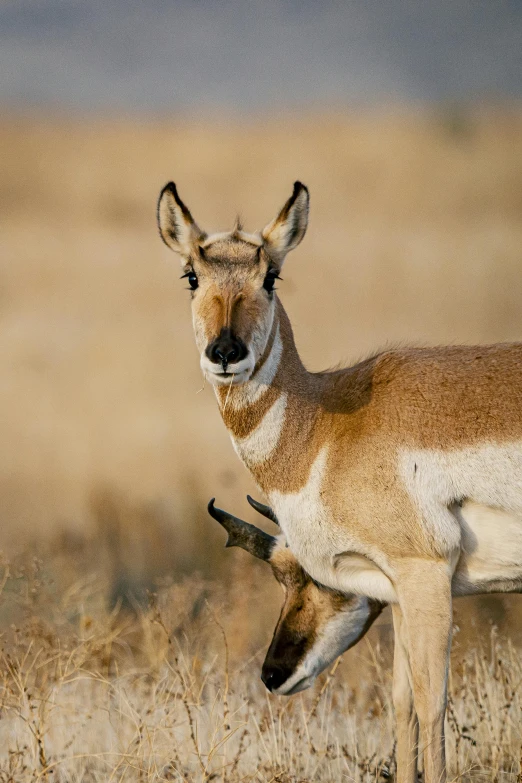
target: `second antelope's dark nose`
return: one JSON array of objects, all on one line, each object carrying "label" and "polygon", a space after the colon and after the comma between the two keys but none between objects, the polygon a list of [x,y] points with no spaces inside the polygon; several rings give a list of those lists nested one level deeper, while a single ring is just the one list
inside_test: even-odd
[{"label": "second antelope's dark nose", "polygon": [[246,357],[248,351],[243,341],[233,335],[229,329],[223,329],[220,334],[206,349],[206,354],[210,361],[216,364],[221,364],[226,371],[228,365],[237,363]]},{"label": "second antelope's dark nose", "polygon": [[291,670],[278,666],[274,665],[272,666],[263,666],[262,671],[261,678],[268,690],[272,692],[278,689],[289,677],[292,673]]}]

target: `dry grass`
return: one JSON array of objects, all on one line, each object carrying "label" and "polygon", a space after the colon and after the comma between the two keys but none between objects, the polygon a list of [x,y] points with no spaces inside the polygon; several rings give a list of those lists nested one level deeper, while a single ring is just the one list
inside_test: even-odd
[{"label": "dry grass", "polygon": [[[205,513],[207,499],[216,494],[221,505],[253,519],[242,496],[255,490],[233,452],[208,387],[203,391],[191,330],[188,299],[178,279],[177,263],[156,237],[154,206],[160,187],[172,176],[198,219],[207,228],[230,226],[239,207],[248,228],[260,227],[271,218],[298,176],[312,188],[312,220],[308,237],[286,267],[281,289],[305,360],[313,369],[351,360],[388,342],[488,341],[521,338],[522,288],[522,115],[518,109],[279,117],[224,122],[216,118],[129,121],[4,116],[0,124],[0,440],[0,543],[9,555],[0,567],[2,656],[0,691],[0,782],[210,780],[284,783],[379,779],[393,774],[393,741],[389,700],[390,653],[387,617],[313,692],[287,700],[268,697],[258,679],[261,662],[281,600],[273,579],[244,553],[222,553],[222,533]],[[520,781],[521,711],[520,612],[515,599],[459,602],[447,739],[452,775],[464,781]],[[501,628],[502,640],[486,624],[488,616]]]},{"label": "dry grass", "polygon": [[[16,614],[17,622],[4,626],[0,692],[0,781],[60,780],[65,781],[255,780],[274,781],[353,779],[376,780],[393,772],[393,743],[390,718],[388,670],[383,667],[378,649],[359,661],[358,688],[352,687],[347,671],[320,682],[314,692],[287,701],[267,696],[258,680],[259,651],[245,655],[243,618],[217,607],[234,605],[224,588],[195,580],[157,590],[136,613],[104,610],[104,577],[98,572],[66,586],[62,577],[58,592],[52,574],[58,562],[33,560],[3,565],[2,610],[5,616]],[[454,681],[449,719],[451,748],[457,755],[461,772],[510,771],[516,775],[520,735],[515,723],[521,707],[517,690],[521,667],[511,647],[501,648],[493,638],[490,653],[467,657]],[[359,684],[362,665],[370,676],[367,686]],[[251,584],[249,598],[254,601],[256,591]]]},{"label": "dry grass", "polygon": [[[387,780],[395,774],[388,650],[364,644],[349,653],[331,677],[323,675],[314,690],[286,700],[268,695],[258,677],[262,653],[245,634],[245,616],[267,599],[257,574],[242,575],[244,603],[238,604],[232,580],[226,586],[192,578],[151,591],[146,602],[131,612],[117,607],[108,612],[105,601],[109,574],[99,569],[63,576],[63,554],[55,548],[42,559],[27,557],[1,566],[2,642],[0,656],[0,782],[52,781],[92,783],[96,781],[215,781],[274,783]],[[494,629],[486,647],[455,655],[447,725],[450,768],[453,779],[464,781],[520,781],[522,668],[519,655],[509,642],[500,642]],[[101,540],[94,549],[103,553]]]}]

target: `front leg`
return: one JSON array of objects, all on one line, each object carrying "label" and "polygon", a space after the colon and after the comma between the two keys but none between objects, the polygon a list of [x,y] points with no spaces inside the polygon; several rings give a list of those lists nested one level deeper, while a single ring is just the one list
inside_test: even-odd
[{"label": "front leg", "polygon": [[451,569],[448,562],[407,558],[403,558],[396,568],[396,587],[406,634],[413,690],[414,704],[418,718],[424,761],[424,783],[444,783],[446,779],[444,725],[447,691],[447,681],[452,622]]},{"label": "front leg", "polygon": [[399,604],[393,604],[392,608],[394,632],[393,686],[392,693],[395,716],[397,745],[396,752],[397,779],[398,783],[417,783],[417,760],[419,727],[414,705],[413,692],[408,650],[408,640],[404,621]]}]

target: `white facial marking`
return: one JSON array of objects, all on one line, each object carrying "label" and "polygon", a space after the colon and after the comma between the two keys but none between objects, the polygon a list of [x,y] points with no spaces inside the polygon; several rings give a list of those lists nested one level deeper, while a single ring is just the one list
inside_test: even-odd
[{"label": "white facial marking", "polygon": [[215,386],[239,385],[246,382],[253,371],[255,364],[255,360],[250,350],[243,360],[234,364],[228,364],[226,374],[221,365],[211,362],[204,352],[201,354],[200,365],[203,373],[207,380]]},{"label": "white facial marking", "polygon": [[267,460],[276,448],[284,425],[287,402],[287,394],[282,392],[257,426],[246,438],[232,438],[233,445],[237,453],[247,466],[255,465]]},{"label": "white facial marking", "polygon": [[522,515],[522,443],[515,442],[498,445],[489,444],[445,451],[432,449],[418,450],[402,450],[399,461],[399,471],[406,488],[422,515],[424,526],[443,553],[450,553],[461,548],[461,528],[450,508],[454,502],[465,498],[477,503]]},{"label": "white facial marking", "polygon": [[325,626],[320,632],[317,639],[295,671],[274,693],[281,695],[288,695],[302,691],[311,686],[318,675],[353,644],[359,639],[370,615],[370,609],[368,599],[361,596],[354,605],[350,605],[345,609],[339,611]]},{"label": "white facial marking", "polygon": [[[208,338],[202,325],[193,316],[193,322],[196,338],[196,343],[200,350],[200,366],[204,375],[213,386],[220,386],[231,385],[235,386],[244,385],[247,391],[245,397],[245,405],[249,404],[248,397],[249,381],[257,363],[263,354],[272,330],[275,309],[273,300],[265,318],[253,329],[250,343],[246,346],[248,352],[245,358],[234,364],[228,364],[226,372],[220,364],[211,361],[206,354]],[[273,355],[278,362],[282,351],[282,345],[279,333],[279,324],[277,324],[277,333],[279,352],[274,354],[274,346],[272,346],[271,354],[261,369],[260,373],[270,361]],[[258,388],[257,374],[252,388]],[[276,367],[270,381],[264,384],[268,386],[275,375]]]}]

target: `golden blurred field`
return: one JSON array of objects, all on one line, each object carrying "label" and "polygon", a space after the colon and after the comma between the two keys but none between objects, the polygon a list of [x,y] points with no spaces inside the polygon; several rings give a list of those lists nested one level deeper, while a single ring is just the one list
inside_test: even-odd
[{"label": "golden blurred field", "polygon": [[213,495],[236,508],[249,484],[219,419],[210,388],[204,389],[192,337],[188,295],[179,279],[178,259],[158,240],[154,207],[161,186],[172,177],[201,225],[216,229],[229,227],[240,210],[248,229],[264,226],[286,198],[296,177],[309,184],[312,200],[311,222],[306,240],[287,262],[280,293],[291,315],[300,351],[312,369],[353,361],[391,341],[425,343],[519,339],[522,335],[522,112],[485,110],[459,114],[455,109],[437,113],[352,116],[291,116],[259,121],[209,118],[133,121],[3,118],[0,127],[1,288],[0,495],[3,536],[47,531],[50,525],[88,525],[91,494],[109,489],[137,502],[159,503],[189,551],[193,531],[186,513]]},{"label": "golden blurred field", "polygon": [[[288,258],[280,288],[303,358],[313,370],[352,361],[388,343],[487,342],[522,338],[522,111],[517,107],[439,109],[251,118],[207,116],[138,120],[4,115],[0,121],[0,506],[0,547],[6,551],[0,612],[4,662],[0,696],[0,781],[254,780],[272,782],[379,779],[383,767],[394,768],[389,704],[387,616],[366,642],[347,654],[333,684],[322,681],[314,693],[283,701],[264,695],[257,681],[264,650],[277,616],[280,595],[270,575],[241,552],[222,552],[223,534],[205,512],[208,499],[215,495],[220,505],[254,522],[243,495],[257,492],[233,451],[208,386],[204,389],[192,336],[189,302],[176,257],[161,244],[155,225],[155,203],[162,184],[173,178],[200,225],[217,230],[229,227],[239,211],[248,229],[260,228],[272,218],[299,177],[311,188],[311,222],[304,243]],[[449,717],[452,769],[469,780],[519,780],[519,662],[506,641],[488,647],[492,620],[518,644],[521,613],[516,599],[460,602],[453,717]],[[229,676],[226,672],[222,628],[229,648]],[[478,637],[487,654],[473,650]]]}]

